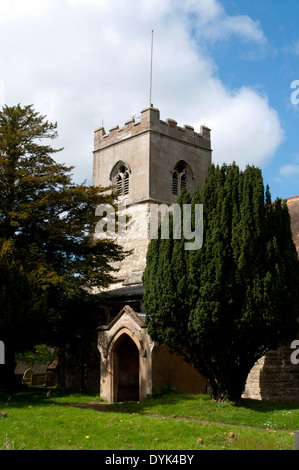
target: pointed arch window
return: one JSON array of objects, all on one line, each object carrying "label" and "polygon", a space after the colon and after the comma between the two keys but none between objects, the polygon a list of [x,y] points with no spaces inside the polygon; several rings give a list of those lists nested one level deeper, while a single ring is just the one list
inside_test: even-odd
[{"label": "pointed arch window", "polygon": [[124,162],[119,162],[114,168],[112,172],[112,181],[116,186],[121,195],[127,195],[129,194],[130,184],[130,173],[129,169],[126,164],[122,163]]},{"label": "pointed arch window", "polygon": [[173,171],[172,176],[172,191],[173,195],[179,195],[182,190],[186,188],[187,188],[187,179],[188,181],[187,167],[185,163],[184,162],[180,162],[178,163],[177,163]]}]

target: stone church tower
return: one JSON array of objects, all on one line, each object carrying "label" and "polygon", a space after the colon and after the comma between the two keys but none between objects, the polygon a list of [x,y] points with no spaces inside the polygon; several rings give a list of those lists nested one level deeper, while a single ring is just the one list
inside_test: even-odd
[{"label": "stone church tower", "polygon": [[150,239],[150,212],[153,206],[170,205],[174,203],[183,188],[187,188],[191,194],[197,186],[202,187],[211,159],[210,129],[202,125],[199,133],[190,126],[179,127],[174,119],[160,120],[160,111],[152,106],[142,110],[140,120],[129,119],[122,127],[116,126],[106,133],[103,127],[95,130],[94,137],[93,185],[104,187],[114,185],[121,191],[120,202],[126,206],[126,212],[131,218],[129,222],[129,231],[125,238],[119,240],[126,250],[132,250],[132,254],[119,264],[118,282],[107,291],[98,295],[105,295],[107,306],[107,323],[98,328],[98,347],[101,358],[101,366],[100,393],[102,398],[111,402],[127,400],[142,400],[149,394],[161,391],[168,383],[180,391],[199,393],[206,393],[206,383],[204,378],[178,357],[154,344],[147,333],[142,299],[143,295],[142,276],[145,267],[147,249]]},{"label": "stone church tower", "polygon": [[160,120],[159,110],[153,107],[149,107],[141,111],[141,119],[137,122],[133,119],[127,121],[123,127],[116,126],[106,134],[103,126],[96,130],[94,136],[94,151],[93,184],[105,187],[114,185],[122,192],[121,201],[127,208],[127,212],[131,217],[128,234],[121,244],[127,249],[134,251],[120,266],[118,287],[126,285],[136,284],[137,280],[141,281],[141,274],[145,267],[146,254],[150,236],[149,220],[151,207],[162,204],[171,205],[176,199],[181,190],[185,187],[192,193],[196,186],[202,187],[209,166],[211,162],[211,154],[210,131],[207,127],[201,126],[200,133],[195,132],[193,127],[189,126],[179,127],[176,121],[167,118],[166,122]]}]

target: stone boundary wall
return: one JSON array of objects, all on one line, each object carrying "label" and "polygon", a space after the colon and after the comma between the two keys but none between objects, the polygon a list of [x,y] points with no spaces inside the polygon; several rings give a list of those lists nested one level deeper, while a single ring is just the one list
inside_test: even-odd
[{"label": "stone boundary wall", "polygon": [[296,247],[298,255],[299,255],[299,196],[294,196],[296,197],[292,197],[285,200],[287,204],[291,220],[291,227],[293,238],[294,243]]},{"label": "stone boundary wall", "polygon": [[270,351],[255,364],[248,376],[244,393],[242,398],[247,398],[261,400],[277,401],[295,403],[299,403],[299,364],[292,364],[291,359],[291,355],[294,351],[289,345],[278,349]]}]

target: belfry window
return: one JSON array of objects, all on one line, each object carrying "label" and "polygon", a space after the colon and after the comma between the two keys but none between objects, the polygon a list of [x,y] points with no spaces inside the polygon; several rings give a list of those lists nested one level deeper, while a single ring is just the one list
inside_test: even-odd
[{"label": "belfry window", "polygon": [[120,193],[122,195],[128,195],[129,193],[129,171],[126,166],[123,164],[119,166],[117,173],[115,177],[115,182],[117,189]]},{"label": "belfry window", "polygon": [[172,191],[174,195],[177,195],[178,193],[178,175],[176,169],[173,173],[172,178]]},{"label": "belfry window", "polygon": [[185,188],[187,188],[187,181],[188,177],[186,169],[186,164],[185,166],[184,162],[179,162],[175,167],[173,172],[172,175],[172,191],[173,195],[179,195],[181,191]]}]

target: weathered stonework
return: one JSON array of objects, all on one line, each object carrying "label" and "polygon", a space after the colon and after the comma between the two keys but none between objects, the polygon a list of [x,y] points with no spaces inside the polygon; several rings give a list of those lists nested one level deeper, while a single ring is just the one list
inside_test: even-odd
[{"label": "weathered stonework", "polygon": [[182,160],[186,161],[190,166],[192,173],[192,182],[191,191],[197,185],[202,186],[208,167],[211,162],[211,152],[210,131],[206,126],[202,126],[199,134],[190,126],[178,127],[176,121],[169,119],[165,121],[160,120],[160,114],[158,109],[150,107],[141,111],[141,120],[136,123],[133,119],[128,121],[123,128],[115,127],[106,134],[103,127],[96,130],[94,136],[94,151],[93,184],[108,187],[111,183],[111,172],[115,164],[119,161],[127,163],[132,175],[132,184],[130,184],[130,193],[127,198],[127,204],[143,201],[152,201],[170,203],[174,200],[171,190],[171,173],[176,162]]},{"label": "weathered stonework", "polygon": [[293,236],[293,240],[298,254],[299,256],[299,196],[297,196],[286,199],[291,220],[291,228]]},{"label": "weathered stonework", "polygon": [[108,326],[99,327],[98,343],[101,359],[101,397],[109,402],[113,402],[133,400],[141,401],[153,393],[160,393],[166,386],[171,384],[179,392],[206,393],[206,379],[176,355],[171,355],[166,348],[160,348],[149,337],[144,319],[144,314],[138,313],[126,305]]},{"label": "weathered stonework", "polygon": [[208,167],[211,163],[211,153],[210,131],[206,126],[201,126],[200,132],[195,132],[193,127],[186,125],[180,128],[174,119],[160,120],[160,113],[158,109],[149,107],[141,111],[141,119],[137,122],[133,119],[127,121],[123,127],[115,126],[107,134],[102,126],[94,132],[93,173],[93,185],[105,188],[113,184],[114,169],[121,161],[127,167],[129,175],[129,189],[128,194],[122,196],[120,201],[127,206],[127,213],[132,216],[130,223],[129,232],[125,239],[118,240],[125,250],[133,250],[132,255],[128,256],[123,262],[116,265],[119,270],[117,277],[119,281],[116,286],[120,287],[134,271],[144,270],[148,245],[150,238],[150,207],[154,204],[162,204],[171,205],[177,199],[172,190],[172,173],[177,163],[182,161],[188,166],[188,175],[187,188],[192,193],[197,186],[202,187]]},{"label": "weathered stonework", "polygon": [[243,397],[260,400],[281,401],[299,403],[299,365],[292,364],[291,359],[292,350],[288,344],[287,346],[269,352],[259,360],[257,362],[251,371],[247,379],[246,385]]}]

